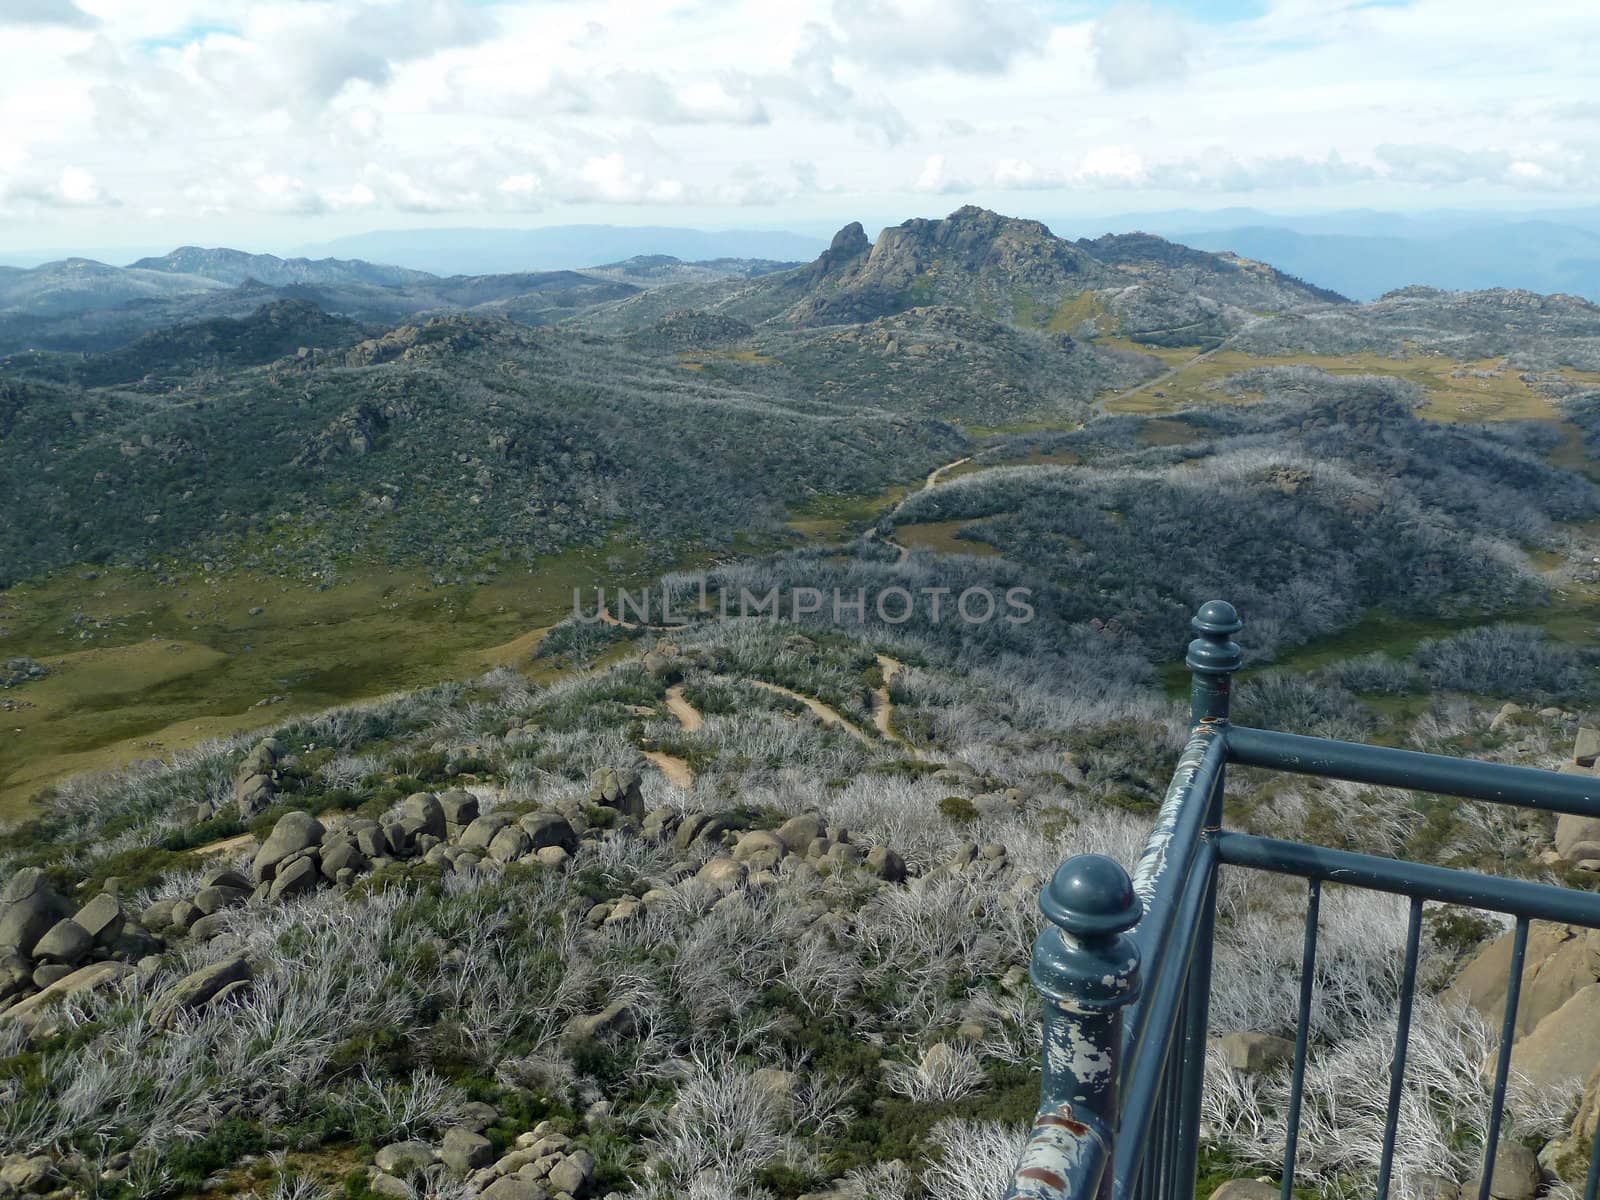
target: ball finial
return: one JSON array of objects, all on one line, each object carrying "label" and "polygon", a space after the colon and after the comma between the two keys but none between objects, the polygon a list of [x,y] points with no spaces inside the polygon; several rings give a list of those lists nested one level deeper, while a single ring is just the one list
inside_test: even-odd
[{"label": "ball finial", "polygon": [[1226,601],[1216,600],[1203,604],[1189,623],[1197,636],[1189,643],[1185,664],[1197,675],[1213,678],[1226,677],[1242,666],[1242,651],[1230,638],[1244,627],[1234,607]]},{"label": "ball finial", "polygon": [[1202,605],[1191,621],[1191,626],[1197,634],[1225,637],[1229,637],[1242,629],[1243,624],[1235,608],[1228,601],[1214,600]]},{"label": "ball finial", "polygon": [[1086,854],[1070,858],[1058,868],[1040,898],[1041,909],[1050,921],[1076,938],[1108,937],[1132,928],[1142,915],[1142,905],[1135,893],[1128,873],[1115,861],[1102,855]]}]

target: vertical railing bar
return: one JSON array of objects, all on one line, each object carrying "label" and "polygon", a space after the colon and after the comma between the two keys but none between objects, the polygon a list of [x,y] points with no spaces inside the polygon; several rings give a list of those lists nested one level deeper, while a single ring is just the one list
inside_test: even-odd
[{"label": "vertical railing bar", "polygon": [[1166,1053],[1166,1145],[1162,1151],[1162,1159],[1166,1166],[1166,1186],[1163,1190],[1163,1200],[1174,1200],[1182,1194],[1182,1176],[1177,1172],[1182,1164],[1177,1155],[1179,1133],[1182,1129],[1182,1095],[1184,1091],[1184,1062],[1179,1054],[1180,1046],[1175,1041]]},{"label": "vertical railing bar", "polygon": [[1420,944],[1420,935],[1423,901],[1415,896],[1411,901],[1395,1048],[1391,1069],[1391,1081],[1379,1173],[1377,1200],[1387,1200],[1391,1177],[1413,1003]]},{"label": "vertical railing bar", "polygon": [[1166,1200],[1170,1196],[1171,1180],[1171,1156],[1169,1139],[1172,1127],[1172,1072],[1173,1054],[1170,1049],[1162,1074],[1162,1081],[1158,1093],[1156,1118],[1154,1126],[1158,1142],[1147,1150],[1146,1159],[1153,1169],[1152,1192],[1156,1200]]},{"label": "vertical railing bar", "polygon": [[[1143,1036],[1148,1046],[1125,1079],[1122,1121],[1115,1153],[1116,1200],[1130,1200],[1132,1180],[1138,1177],[1135,1169],[1154,1130],[1153,1121],[1168,1054],[1177,1038],[1179,1012],[1185,987],[1190,983],[1186,965],[1173,959],[1167,963],[1168,969],[1145,992],[1139,1001],[1152,1012],[1172,1014],[1165,1028],[1146,1017]],[[1216,861],[1210,843],[1201,843],[1200,860],[1184,884],[1184,891],[1178,906],[1177,928],[1190,929],[1196,925]],[[1160,1046],[1160,1056],[1149,1048]]]},{"label": "vertical railing bar", "polygon": [[1290,1099],[1287,1116],[1285,1157],[1282,1175],[1281,1200],[1292,1200],[1292,1193],[1303,1095],[1304,1075],[1308,1050],[1310,1019],[1313,996],[1320,903],[1321,881],[1313,879],[1309,882],[1295,1046],[1292,1071]]},{"label": "vertical railing bar", "polygon": [[1507,996],[1503,1020],[1485,1149],[1484,1163],[1478,1191],[1478,1200],[1488,1200],[1495,1165],[1516,1025],[1529,930],[1528,918],[1518,918],[1515,928]]}]

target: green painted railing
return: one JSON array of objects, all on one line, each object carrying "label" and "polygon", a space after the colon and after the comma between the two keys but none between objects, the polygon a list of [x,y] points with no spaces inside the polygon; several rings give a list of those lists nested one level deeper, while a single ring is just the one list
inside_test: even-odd
[{"label": "green painted railing", "polygon": [[[1428,900],[1505,913],[1515,918],[1512,960],[1477,1200],[1488,1200],[1509,1071],[1529,922],[1538,918],[1600,929],[1600,894],[1224,831],[1225,769],[1229,763],[1600,818],[1600,779],[1235,726],[1228,719],[1232,677],[1243,661],[1233,635],[1243,627],[1232,605],[1213,600],[1196,614],[1186,662],[1192,674],[1191,731],[1149,840],[1131,876],[1113,860],[1089,854],[1066,861],[1046,886],[1039,902],[1048,922],[1034,945],[1031,978],[1044,999],[1041,1104],[1007,1196],[1037,1200],[1190,1200],[1194,1193],[1208,1024],[1218,872],[1225,866],[1283,873],[1308,880],[1308,894],[1281,1194],[1291,1200],[1312,1003],[1320,897],[1324,883],[1406,895],[1411,900],[1376,1195],[1388,1200],[1415,987],[1423,906]],[[1596,1138],[1583,1197],[1596,1200],[1600,1143]]]}]

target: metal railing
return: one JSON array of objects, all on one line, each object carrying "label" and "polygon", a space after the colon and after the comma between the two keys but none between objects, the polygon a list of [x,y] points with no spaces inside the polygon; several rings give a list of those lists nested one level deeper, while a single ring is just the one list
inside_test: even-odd
[{"label": "metal railing", "polygon": [[[1041,1105],[1006,1196],[1045,1200],[1187,1200],[1194,1195],[1208,1026],[1218,874],[1223,865],[1301,876],[1309,884],[1280,1192],[1291,1200],[1312,1007],[1321,891],[1325,883],[1377,890],[1411,899],[1377,1188],[1379,1200],[1388,1198],[1414,997],[1424,901],[1434,901],[1508,914],[1516,920],[1508,984],[1477,1200],[1488,1200],[1511,1061],[1530,919],[1600,928],[1600,894],[1226,831],[1221,826],[1228,763],[1600,818],[1600,779],[1243,727],[1228,723],[1231,678],[1243,659],[1231,636],[1243,627],[1232,605],[1216,600],[1198,610],[1186,659],[1191,675],[1191,731],[1153,829],[1132,876],[1107,857],[1086,854],[1064,862],[1040,895],[1047,923],[1035,942],[1031,978],[1044,1000]],[[1600,1143],[1596,1138],[1583,1197],[1596,1200]]]}]

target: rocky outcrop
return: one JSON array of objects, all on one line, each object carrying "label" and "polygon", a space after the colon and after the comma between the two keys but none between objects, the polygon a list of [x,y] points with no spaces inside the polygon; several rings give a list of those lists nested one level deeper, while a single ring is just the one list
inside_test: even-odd
[{"label": "rocky outcrop", "polygon": [[319,847],[326,830],[316,818],[307,813],[297,811],[286,814],[278,821],[252,861],[251,876],[254,883],[273,882],[280,868],[296,857]]},{"label": "rocky outcrop", "polygon": [[1214,1041],[1229,1069],[1251,1074],[1264,1072],[1293,1057],[1294,1043],[1284,1038],[1257,1032],[1240,1032],[1224,1035]]},{"label": "rocky outcrop", "polygon": [[236,774],[234,794],[237,813],[241,819],[248,820],[272,805],[276,797],[278,776],[277,765],[283,750],[276,739],[268,738],[259,743],[242,762]]},{"label": "rocky outcrop", "polygon": [[[1565,864],[1578,869],[1600,872],[1600,818],[1563,813],[1557,819],[1553,854],[1547,855],[1546,860],[1552,864]],[[1590,726],[1579,726],[1570,759],[1559,768],[1562,773],[1590,776],[1598,774],[1597,761],[1600,757],[1600,731]],[[1507,709],[1517,707],[1507,704],[1497,714],[1490,728],[1507,719]]]},{"label": "rocky outcrop", "polygon": [[198,1011],[227,993],[231,995],[253,978],[253,971],[248,961],[241,956],[232,956],[192,973],[171,986],[156,999],[150,1010],[150,1023],[159,1028],[170,1027],[185,1013]]},{"label": "rocky outcrop", "polygon": [[26,957],[31,956],[35,945],[57,922],[69,915],[66,904],[53,889],[43,871],[38,868],[25,868],[14,874],[0,894],[0,953],[10,952]]},{"label": "rocky outcrop", "polygon": [[[1512,1066],[1541,1086],[1566,1087],[1586,1079],[1600,1064],[1600,933],[1567,925],[1536,923],[1530,929],[1520,990]],[[1493,1028],[1499,1028],[1508,988],[1513,936],[1509,931],[1472,957],[1443,995],[1445,999],[1469,1005]]]},{"label": "rocky outcrop", "polygon": [[160,946],[142,930],[126,931],[122,907],[115,895],[104,893],[93,897],[74,914],[40,869],[28,868],[15,873],[0,896],[0,1021],[8,1017],[24,1022],[31,1035],[39,1029],[39,1014],[51,1008],[55,998],[99,987],[123,977],[131,968],[130,964]]},{"label": "rocky outcrop", "polygon": [[[1494,1168],[1490,1177],[1488,1193],[1492,1200],[1533,1200],[1543,1183],[1543,1172],[1535,1154],[1522,1144],[1503,1138],[1497,1144]],[[1481,1173],[1462,1188],[1462,1197],[1477,1197],[1482,1187]]]},{"label": "rocky outcrop", "polygon": [[636,770],[604,767],[596,771],[591,778],[588,799],[588,803],[613,808],[626,818],[643,818],[644,810],[640,776]]},{"label": "rocky outcrop", "polygon": [[835,236],[832,247],[804,272],[795,273],[795,283],[804,282],[810,293],[786,314],[786,320],[803,326],[867,321],[920,304],[947,303],[1012,310],[1021,298],[1051,308],[1060,300],[1111,278],[1111,272],[1084,250],[1055,236],[1040,222],[1011,218],[974,206],[964,206],[942,220],[915,219],[884,229],[869,247],[859,224],[848,225]]},{"label": "rocky outcrop", "polygon": [[115,962],[100,962],[79,968],[5,1011],[0,1018],[19,1021],[32,1035],[38,1036],[48,1032],[48,1014],[54,1001],[68,996],[109,986],[133,973],[134,969],[130,964]]},{"label": "rocky outcrop", "polygon": [[[460,1181],[451,1193],[484,1197],[488,1200],[580,1200],[591,1195],[596,1163],[590,1150],[546,1120],[517,1137],[509,1151],[496,1155],[493,1141],[483,1132],[500,1118],[490,1105],[476,1104],[465,1123],[446,1129],[437,1145],[415,1140],[384,1145],[376,1154],[368,1173],[368,1186],[374,1194],[399,1198],[413,1195],[408,1183],[433,1167]],[[603,1103],[590,1110],[599,1116],[607,1107]]]}]

